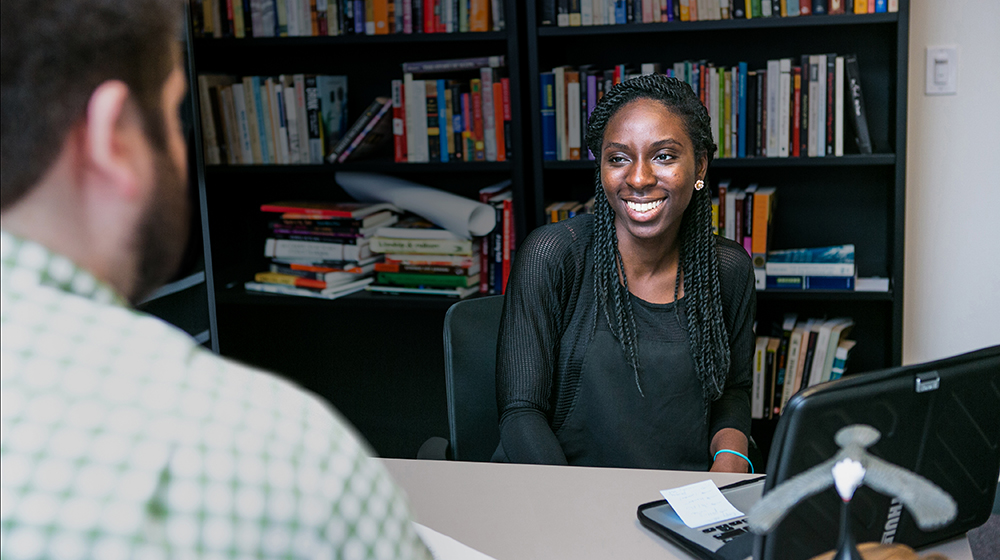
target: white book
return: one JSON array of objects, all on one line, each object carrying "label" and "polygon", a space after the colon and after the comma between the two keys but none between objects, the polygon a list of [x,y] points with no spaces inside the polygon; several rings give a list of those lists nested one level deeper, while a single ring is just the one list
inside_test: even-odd
[{"label": "white book", "polygon": [[441,8],[443,12],[442,18],[443,17],[446,29],[446,33],[452,33],[456,32],[455,25],[456,16],[455,12],[456,4],[450,1],[442,2]]},{"label": "white book", "polygon": [[580,7],[581,5],[581,24],[584,26],[590,26],[594,25],[594,21],[593,0],[581,0]]},{"label": "white book", "polygon": [[569,16],[568,12],[564,13],[558,12],[557,15],[557,27],[567,27],[570,25]]},{"label": "white book", "polygon": [[296,0],[300,8],[300,28],[303,36],[312,36],[312,21],[310,4],[309,0]]},{"label": "white book", "polygon": [[613,25],[617,23],[617,19],[615,11],[615,4],[616,0],[604,0],[606,6],[607,14],[607,24]]},{"label": "white book", "polygon": [[277,137],[278,139],[275,115],[272,109],[274,105],[272,99],[274,93],[273,82],[273,78],[266,78],[261,85],[261,106],[263,114],[262,117],[265,124],[265,130],[260,133],[267,135],[268,162],[272,164],[280,163],[278,159]]},{"label": "white book", "polygon": [[778,157],[789,157],[790,128],[791,76],[791,59],[780,59],[780,67],[778,105]]},{"label": "white book", "polygon": [[372,256],[369,239],[358,239],[354,244],[325,242],[304,241],[268,238],[265,243],[265,257],[288,259],[319,261],[358,261]]},{"label": "white book", "polygon": [[292,37],[300,35],[298,20],[298,11],[296,3],[296,0],[286,0],[285,6],[286,12],[286,23],[288,36]]},{"label": "white book", "polygon": [[[761,12],[763,17],[773,17],[781,14],[772,14],[772,6],[770,0],[761,0]],[[747,14],[748,18],[751,14]]]},{"label": "white book", "polygon": [[780,93],[781,62],[776,59],[767,61],[767,73],[766,75],[767,83],[766,111],[767,115],[766,133],[767,137],[766,142],[766,153],[767,157],[778,157],[779,153],[778,145],[779,141],[778,127],[779,115],[778,101]]},{"label": "white book", "polygon": [[554,86],[556,133],[556,147],[557,159],[561,161],[569,160],[569,146],[567,142],[567,130],[566,132],[567,121],[565,76],[566,66],[560,66],[553,69],[554,77]]},{"label": "white book", "polygon": [[[591,9],[592,13],[592,25],[602,25],[606,24],[607,9],[603,0],[590,0],[592,5]],[[585,4],[588,0],[584,0]]]},{"label": "white book", "polygon": [[832,328],[823,365],[822,364],[821,382],[825,382],[830,380],[834,361],[837,349],[843,339],[854,325],[854,321],[849,318],[845,318]]},{"label": "white book", "polygon": [[834,135],[834,156],[844,156],[844,60],[844,56],[837,56],[835,64],[835,84],[834,88],[835,98],[834,108],[835,112],[834,123],[835,128]]},{"label": "white book", "polygon": [[710,15],[711,19],[716,20],[722,20],[722,13],[721,2],[728,2],[728,0],[710,0]]},{"label": "white book", "polygon": [[896,12],[898,12],[899,4],[899,0],[888,0],[887,7],[887,12],[891,13]]},{"label": "white book", "polygon": [[720,119],[718,98],[719,84],[719,75],[716,68],[712,67],[708,67],[709,76],[708,85],[708,91],[706,97],[706,101],[708,102],[713,141],[717,146],[719,143],[719,125]]},{"label": "white book", "polygon": [[797,262],[772,262],[768,261],[765,265],[765,269],[768,275],[775,276],[830,276],[849,277],[855,275],[855,267],[854,263],[819,263]]},{"label": "white book", "polygon": [[[411,80],[411,89],[406,92],[405,100],[407,117],[407,128],[408,150],[408,158],[408,162],[424,163],[429,162],[429,149],[427,135],[426,80]],[[412,134],[413,140],[412,147],[409,141]]]},{"label": "white book", "polygon": [[756,419],[763,419],[765,416],[764,405],[764,399],[766,359],[766,353],[767,345],[770,339],[764,336],[758,336],[753,357],[752,380],[751,405],[751,418]]},{"label": "white book", "polygon": [[283,76],[284,88],[283,100],[285,104],[286,127],[288,132],[289,152],[289,163],[294,164],[301,163],[300,136],[298,120],[298,114],[296,101],[297,95],[297,89],[294,85],[293,80],[287,76]]},{"label": "white book", "polygon": [[837,326],[844,322],[850,320],[845,318],[836,318],[825,321],[819,326],[817,339],[814,350],[813,358],[809,375],[809,387],[823,382],[823,376],[826,358],[832,331]]},{"label": "white book", "polygon": [[[576,108],[580,107],[580,81],[567,83],[567,105],[570,109],[567,113],[567,142],[570,152],[571,157],[575,154],[584,159],[586,159],[581,152],[581,112],[571,108]],[[587,78],[581,76],[582,80]]]},{"label": "white book", "polygon": [[819,73],[817,55],[809,55],[808,106],[808,140],[807,144],[808,148],[807,155],[810,157],[816,157],[818,148],[816,131],[818,126],[819,85],[818,81]]},{"label": "white book", "polygon": [[[824,157],[826,154],[826,115],[827,93],[827,57],[825,54],[817,55],[818,65],[818,97],[816,137],[817,149],[817,157]],[[814,98],[810,97],[810,105],[812,105]]]},{"label": "white book", "polygon": [[482,86],[481,98],[482,102],[483,124],[484,144],[486,161],[497,161],[497,154],[495,112],[493,89],[493,84],[494,76],[492,68],[486,67],[480,69],[480,78]]},{"label": "white book", "polygon": [[241,163],[246,164],[253,164],[254,160],[251,143],[249,120],[247,113],[244,86],[241,84],[233,84],[232,89],[232,95],[235,112],[237,116],[239,129],[240,143]]},{"label": "white book", "polygon": [[257,292],[298,296],[325,299],[334,299],[363,290],[374,281],[374,277],[368,277],[345,284],[339,285],[333,288],[329,288],[322,290],[311,290],[288,285],[274,284],[254,282],[245,282],[245,290]]},{"label": "white book", "polygon": [[305,79],[304,74],[295,74],[293,77],[296,94],[296,111],[297,123],[299,131],[299,162],[303,164],[311,163],[311,159],[308,132],[308,120],[306,107],[305,88]]}]

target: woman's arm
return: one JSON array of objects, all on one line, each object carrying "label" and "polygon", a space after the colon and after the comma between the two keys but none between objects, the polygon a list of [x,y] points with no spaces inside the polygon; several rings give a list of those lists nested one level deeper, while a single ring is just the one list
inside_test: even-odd
[{"label": "woman's arm", "polygon": [[557,361],[559,340],[565,326],[564,317],[572,279],[564,277],[575,269],[569,245],[573,238],[566,229],[548,227],[538,229],[527,238],[518,250],[507,286],[497,348],[497,370],[496,385],[502,448],[507,460],[521,463],[566,464],[565,455],[549,424],[554,369]]},{"label": "woman's arm", "polygon": [[[753,324],[756,313],[756,296],[752,263],[743,248],[733,249],[723,246],[719,251],[724,319],[730,334],[730,368],[722,396],[711,404],[710,424],[711,450],[713,458],[719,449],[730,449],[747,455],[750,426],[750,392],[752,384],[752,362],[755,343]],[[712,471],[748,472],[747,461],[731,453],[721,453],[713,465]]]}]

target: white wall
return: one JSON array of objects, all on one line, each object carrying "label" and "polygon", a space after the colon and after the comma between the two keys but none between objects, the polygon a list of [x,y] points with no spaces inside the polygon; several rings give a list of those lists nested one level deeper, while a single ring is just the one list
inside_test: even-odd
[{"label": "white wall", "polygon": [[[903,360],[904,364],[935,359],[1000,343],[1000,3],[996,0],[911,0],[907,142]],[[925,96],[926,46],[958,45],[957,95]]]}]

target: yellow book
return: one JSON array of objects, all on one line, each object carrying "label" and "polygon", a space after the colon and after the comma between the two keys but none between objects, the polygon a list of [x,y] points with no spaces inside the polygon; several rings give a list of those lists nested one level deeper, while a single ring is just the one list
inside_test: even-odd
[{"label": "yellow book", "polygon": [[854,14],[868,14],[867,0],[855,0],[854,7]]},{"label": "yellow book", "polygon": [[[689,0],[680,0],[680,21],[690,21]],[[747,0],[747,4],[749,5],[750,0]]]}]

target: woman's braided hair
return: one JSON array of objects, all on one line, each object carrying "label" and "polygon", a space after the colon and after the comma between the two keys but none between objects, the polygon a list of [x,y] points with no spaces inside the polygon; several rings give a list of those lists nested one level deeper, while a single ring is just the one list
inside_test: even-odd
[{"label": "woman's braided hair", "polygon": [[[689,205],[683,214],[680,232],[680,255],[678,282],[683,278],[690,345],[696,372],[708,399],[713,400],[721,395],[730,363],[729,340],[723,318],[716,247],[711,220],[711,196],[708,188],[695,190]],[[660,102],[670,111],[682,119],[693,145],[696,161],[705,156],[710,164],[717,148],[712,139],[710,115],[687,83],[662,75],[646,75],[622,82],[609,90],[598,103],[589,119],[586,137],[587,145],[600,162],[603,137],[608,122],[621,108],[638,99],[648,99]],[[596,304],[603,310],[613,333],[620,341],[625,355],[635,373],[637,386],[642,393],[637,343],[637,330],[628,289],[628,283],[618,246],[614,214],[602,185],[599,163],[596,174],[595,213],[595,282]],[[609,298],[613,308],[613,318],[609,308]]]}]

